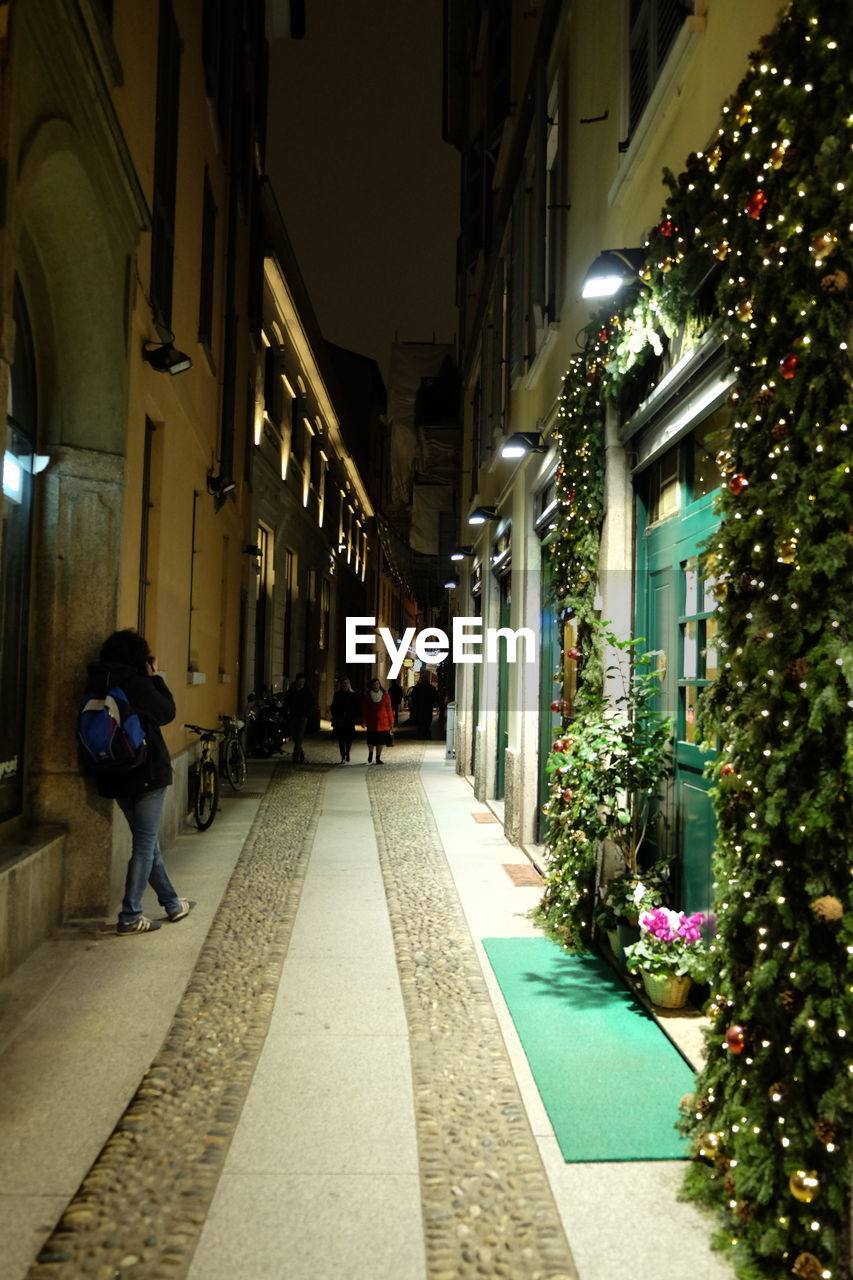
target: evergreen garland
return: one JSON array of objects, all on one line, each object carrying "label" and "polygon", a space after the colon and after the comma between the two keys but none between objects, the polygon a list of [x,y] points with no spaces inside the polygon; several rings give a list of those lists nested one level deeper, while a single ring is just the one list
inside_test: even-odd
[{"label": "evergreen garland", "polygon": [[689,1192],[717,1208],[723,1223],[718,1242],[730,1248],[741,1280],[839,1280],[850,1275],[850,1136],[853,1129],[853,911],[850,850],[853,845],[851,570],[853,563],[850,341],[853,207],[849,52],[853,45],[853,12],[848,5],[792,0],[775,32],[763,39],[706,155],[695,153],[678,179],[667,173],[671,196],[648,243],[647,289],[599,331],[598,346],[569,372],[564,397],[561,526],[555,549],[559,597],[582,616],[593,598],[578,590],[583,565],[593,591],[601,517],[601,477],[595,473],[597,524],[579,517],[575,443],[586,424],[603,436],[603,400],[686,320],[696,325],[703,307],[720,322],[734,372],[732,441],[720,456],[722,521],[705,564],[716,583],[722,664],[721,678],[704,694],[700,726],[708,742],[720,741],[714,796],[719,832],[714,861],[718,898],[709,1056],[684,1122],[697,1159],[688,1176]]},{"label": "evergreen garland", "polygon": [[[603,686],[602,657],[596,631],[595,601],[604,505],[604,403],[601,390],[608,330],[600,325],[590,327],[585,350],[573,360],[564,382],[558,422],[553,434],[558,444],[556,537],[548,544],[553,566],[553,599],[560,629],[561,665],[554,678],[561,695],[551,705],[551,711],[562,719],[554,727],[554,744],[547,766],[551,782],[546,810],[549,820],[546,839],[548,874],[540,915],[543,924],[569,948],[585,947],[591,924],[594,887],[596,847],[581,819],[578,796],[566,788],[562,777],[569,766],[565,753],[567,728],[573,710],[563,695],[566,663],[574,663],[579,686],[598,696]],[[565,623],[571,620],[576,628],[576,645],[565,650]]]}]

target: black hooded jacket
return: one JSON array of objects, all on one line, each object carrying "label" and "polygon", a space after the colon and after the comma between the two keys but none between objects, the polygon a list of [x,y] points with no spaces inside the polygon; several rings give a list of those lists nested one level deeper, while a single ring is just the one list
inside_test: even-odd
[{"label": "black hooded jacket", "polygon": [[124,690],[131,706],[139,715],[146,734],[147,754],[145,761],[138,768],[113,776],[105,775],[102,771],[94,773],[99,795],[113,798],[138,796],[148,790],[154,790],[171,785],[173,775],[170,756],[159,727],[174,720],[176,713],[175,701],[161,676],[144,674],[124,664],[98,662],[89,664],[87,689],[99,697],[104,696],[110,688],[119,687]]}]

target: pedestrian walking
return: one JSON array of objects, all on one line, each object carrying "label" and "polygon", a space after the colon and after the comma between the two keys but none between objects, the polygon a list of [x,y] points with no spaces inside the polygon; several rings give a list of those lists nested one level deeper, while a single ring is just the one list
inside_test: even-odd
[{"label": "pedestrian walking", "polygon": [[294,763],[304,762],[305,758],[303,747],[303,741],[309,719],[315,709],[316,703],[313,693],[307,684],[304,672],[299,672],[284,696],[283,705],[288,733],[293,739],[293,752],[292,759]]},{"label": "pedestrian walking", "polygon": [[388,692],[393,711],[394,721],[395,726],[399,724],[399,711],[404,695],[403,690],[398,680],[394,679],[389,683]]},{"label": "pedestrian walking", "polygon": [[418,681],[412,689],[409,696],[409,720],[415,727],[418,737],[430,739],[431,735],[431,727],[434,711],[439,702],[439,697],[437,691],[430,681],[427,673],[422,670]]},{"label": "pedestrian walking", "polygon": [[372,762],[375,749],[377,765],[382,763],[382,747],[393,745],[392,729],[394,721],[392,704],[388,693],[383,687],[378,678],[374,678],[363,701],[362,720],[366,728],[366,737],[368,748],[368,765]]},{"label": "pedestrian walking", "polygon": [[330,710],[333,730],[337,737],[342,764],[350,761],[350,751],[355,735],[356,724],[361,722],[361,697],[353,691],[349,677],[343,677],[332,699]]},{"label": "pedestrian walking", "polygon": [[171,759],[160,728],[174,719],[176,712],[174,698],[158,672],[157,658],[151,654],[147,641],[131,628],[113,633],[103,644],[99,661],[88,665],[88,693],[105,700],[110,691],[119,687],[142,724],[146,742],[139,761],[131,766],[95,765],[93,770],[99,795],[115,799],[130,827],[132,842],[116,932],[123,936],[159,930],[161,923],[142,914],[142,898],[146,884],[151,886],[170,923],[185,919],[195,904],[177,894],[164,865],[158,838],[159,826],[167,789],[173,778]]}]

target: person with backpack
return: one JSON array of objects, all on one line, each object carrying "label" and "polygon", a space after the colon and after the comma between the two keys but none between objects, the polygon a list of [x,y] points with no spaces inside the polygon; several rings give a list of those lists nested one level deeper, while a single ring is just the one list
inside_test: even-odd
[{"label": "person with backpack", "polygon": [[184,919],[195,904],[178,895],[165,868],[157,836],[166,793],[173,776],[170,756],[160,728],[176,717],[174,698],[159,673],[156,660],[144,638],[132,629],[114,632],[103,644],[98,662],[89,664],[87,692],[80,715],[79,737],[100,795],[115,799],[131,829],[132,845],[116,932],[123,937],[158,930],[161,923],[142,915],[142,896],[149,883],[171,923]]}]

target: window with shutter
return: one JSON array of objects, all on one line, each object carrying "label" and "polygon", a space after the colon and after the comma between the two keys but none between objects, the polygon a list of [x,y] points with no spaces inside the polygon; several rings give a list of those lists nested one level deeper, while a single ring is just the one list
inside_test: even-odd
[{"label": "window with shutter", "polygon": [[629,106],[629,141],[651,96],[664,64],[686,17],[693,12],[693,4],[684,0],[631,0],[630,15]]}]

